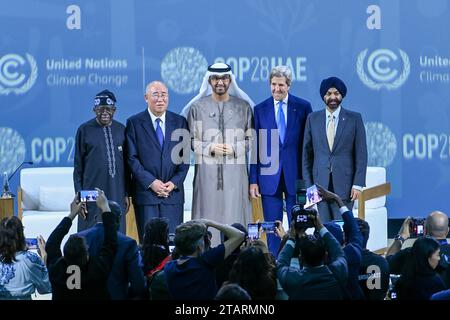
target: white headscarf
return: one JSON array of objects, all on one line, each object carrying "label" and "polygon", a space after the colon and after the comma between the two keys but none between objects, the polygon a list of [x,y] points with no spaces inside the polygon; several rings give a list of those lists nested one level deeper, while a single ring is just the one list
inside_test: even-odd
[{"label": "white headscarf", "polygon": [[238,87],[235,77],[231,71],[231,67],[224,63],[215,63],[209,67],[203,79],[203,81],[199,91],[199,94],[192,99],[182,110],[180,114],[186,118],[187,118],[191,105],[196,101],[204,97],[212,94],[212,89],[209,83],[209,77],[213,75],[222,75],[229,74],[231,78],[231,82],[228,91],[229,95],[237,97],[247,101],[252,108],[254,107],[254,103],[247,94]]}]

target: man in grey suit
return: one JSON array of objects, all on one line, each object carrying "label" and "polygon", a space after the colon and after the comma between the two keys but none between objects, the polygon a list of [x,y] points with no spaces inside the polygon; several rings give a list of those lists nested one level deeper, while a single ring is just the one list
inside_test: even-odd
[{"label": "man in grey suit", "polygon": [[[317,111],[309,114],[305,128],[303,148],[302,172],[307,186],[318,184],[337,194],[348,208],[352,211],[354,201],[358,199],[365,184],[367,165],[367,151],[365,130],[362,118],[360,113],[350,111],[342,108],[341,103],[346,94],[347,89],[343,81],[335,76],[322,80],[320,88],[320,94],[326,106],[325,110]],[[341,218],[339,208],[333,203],[322,201],[317,205],[322,221],[327,221]]]}]

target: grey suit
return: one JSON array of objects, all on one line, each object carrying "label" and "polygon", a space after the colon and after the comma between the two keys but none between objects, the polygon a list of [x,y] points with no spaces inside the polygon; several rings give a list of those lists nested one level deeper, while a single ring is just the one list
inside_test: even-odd
[{"label": "grey suit", "polygon": [[[326,114],[325,109],[311,113],[307,118],[304,136],[302,167],[302,172],[307,186],[314,184],[318,184],[326,188],[332,189],[344,202],[351,211],[353,204],[350,200],[350,193],[353,185],[364,187],[367,168],[367,151],[365,130],[361,114],[347,110],[341,107],[337,129],[332,150],[330,152],[326,132]],[[328,221],[332,216],[326,203],[321,202],[318,206],[322,221]],[[339,217],[337,208],[333,208],[334,218]],[[330,176],[332,179],[332,184],[330,184]]]}]

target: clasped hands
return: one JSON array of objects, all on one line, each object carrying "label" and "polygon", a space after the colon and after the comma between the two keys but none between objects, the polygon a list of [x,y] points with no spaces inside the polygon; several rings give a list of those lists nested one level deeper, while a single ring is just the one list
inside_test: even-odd
[{"label": "clasped hands", "polygon": [[233,145],[228,144],[214,143],[212,143],[210,148],[211,154],[212,154],[216,156],[221,156],[230,155],[234,154],[234,150],[232,146]]},{"label": "clasped hands", "polygon": [[154,180],[150,187],[157,195],[158,197],[162,197],[167,198],[172,191],[175,187],[176,186],[172,183],[174,182],[169,181],[165,183],[157,179],[155,180]]}]

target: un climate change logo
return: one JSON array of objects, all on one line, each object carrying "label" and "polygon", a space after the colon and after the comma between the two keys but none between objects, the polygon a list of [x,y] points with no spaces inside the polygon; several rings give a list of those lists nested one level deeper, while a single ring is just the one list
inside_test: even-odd
[{"label": "un climate change logo", "polygon": [[36,80],[38,71],[37,64],[34,58],[30,54],[26,53],[26,59],[19,55],[10,53],[5,55],[0,58],[0,94],[7,95],[14,92],[17,95],[27,92],[34,84]]},{"label": "un climate change logo", "polygon": [[[379,90],[384,87],[389,90],[398,89],[407,79],[410,72],[410,62],[407,54],[399,48],[399,55],[388,49],[379,49],[372,52],[367,58],[367,62],[366,59],[368,49],[364,49],[358,56],[357,61],[357,72],[359,77],[364,84],[370,88],[375,90]],[[400,56],[402,63],[399,63],[399,56]],[[366,66],[364,65],[365,60],[366,62]],[[366,67],[367,73],[366,73],[365,68]]]},{"label": "un climate change logo", "polygon": [[170,89],[180,94],[187,94],[192,93],[199,89],[208,66],[206,59],[201,52],[194,48],[190,47],[178,47],[169,51],[162,61],[161,66],[161,76]]},{"label": "un climate change logo", "polygon": [[397,151],[397,140],[394,134],[387,125],[379,122],[367,122],[365,126],[367,140],[368,158],[368,166],[377,166],[386,167],[390,165],[394,161]]},{"label": "un climate change logo", "polygon": [[6,172],[10,173],[14,171],[25,159],[26,149],[25,142],[22,136],[15,130],[11,128],[7,127],[0,127],[0,173]]}]

